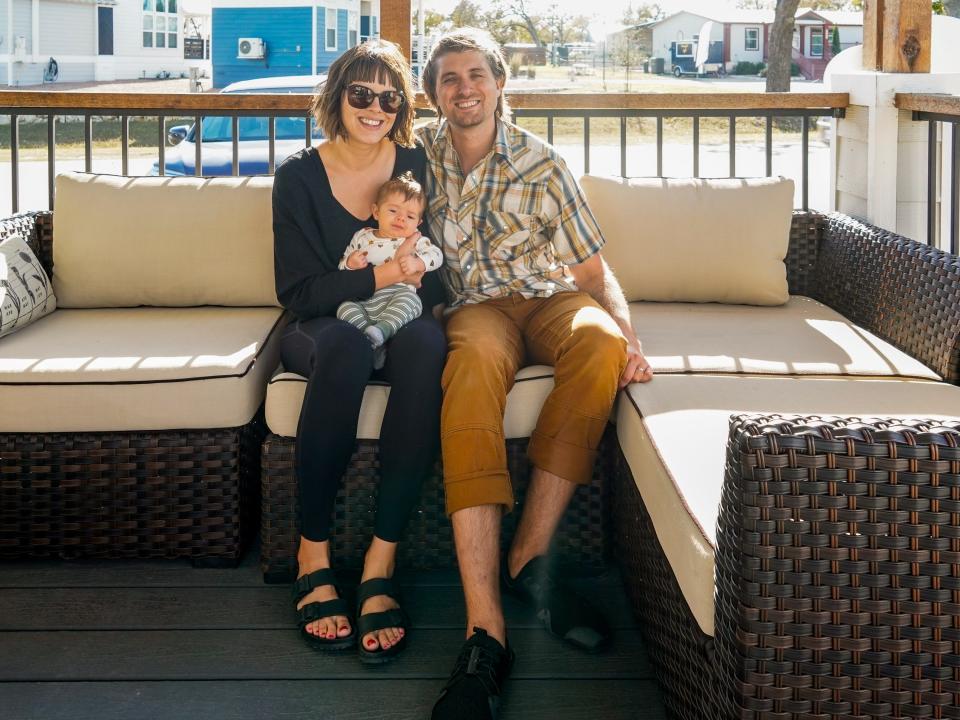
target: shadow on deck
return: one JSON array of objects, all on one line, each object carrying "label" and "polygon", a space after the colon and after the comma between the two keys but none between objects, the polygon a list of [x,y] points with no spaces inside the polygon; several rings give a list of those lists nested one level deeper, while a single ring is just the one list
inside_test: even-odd
[{"label": "shadow on deck", "polygon": [[[400,659],[386,667],[369,669],[350,654],[337,657],[312,652],[294,633],[289,585],[264,585],[256,564],[258,552],[255,547],[237,569],[196,569],[177,561],[131,561],[24,562],[0,564],[0,714],[7,720],[147,718],[427,718],[462,640],[464,617],[462,593],[456,571],[418,571],[401,574],[405,604],[413,623],[408,649]],[[530,612],[510,598],[504,598],[511,640],[518,657],[500,718],[588,718],[654,720],[667,716],[617,569],[611,567],[598,576],[579,578],[576,583],[606,611],[617,633],[613,647],[597,657],[579,653],[543,632]]]}]

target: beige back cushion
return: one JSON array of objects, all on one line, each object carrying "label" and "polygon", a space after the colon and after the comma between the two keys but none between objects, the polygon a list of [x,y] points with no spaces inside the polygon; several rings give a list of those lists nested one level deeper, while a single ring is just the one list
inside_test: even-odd
[{"label": "beige back cushion", "polygon": [[208,305],[237,306],[279,306],[275,292],[271,198],[272,177],[227,178],[135,177],[71,173],[57,176],[54,222],[54,287],[61,308],[158,306],[177,307]]},{"label": "beige back cushion", "polygon": [[788,291],[784,261],[789,241],[793,201],[793,181],[782,178],[730,179],[630,179],[584,176],[580,182],[607,242],[602,253],[623,287],[628,301],[709,302],[774,306],[788,301]]}]

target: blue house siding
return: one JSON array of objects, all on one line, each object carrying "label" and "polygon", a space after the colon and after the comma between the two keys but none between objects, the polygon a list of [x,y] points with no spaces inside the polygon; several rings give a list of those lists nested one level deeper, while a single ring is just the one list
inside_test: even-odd
[{"label": "blue house siding", "polygon": [[[214,86],[220,88],[237,81],[263,77],[310,74],[312,70],[310,53],[312,41],[311,25],[312,15],[310,7],[271,8],[212,8],[212,61]],[[237,46],[239,37],[262,37],[266,44],[266,57],[260,60],[237,59]]]},{"label": "blue house siding", "polygon": [[340,8],[337,12],[337,51],[326,51],[326,7],[317,7],[317,73],[323,73],[327,71],[331,63],[347,49],[348,35],[348,12]]}]

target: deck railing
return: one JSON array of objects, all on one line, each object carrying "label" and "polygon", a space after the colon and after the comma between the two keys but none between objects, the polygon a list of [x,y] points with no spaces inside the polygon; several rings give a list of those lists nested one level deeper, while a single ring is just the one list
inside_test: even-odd
[{"label": "deck railing", "polygon": [[[655,130],[647,141],[656,147],[655,173],[641,173],[664,176],[664,120],[671,118],[689,118],[691,125],[689,144],[694,177],[700,177],[701,121],[713,117],[727,120],[729,176],[737,176],[737,120],[741,118],[761,118],[765,124],[764,143],[766,175],[773,174],[774,126],[777,118],[798,118],[801,148],[800,205],[806,210],[809,202],[809,140],[812,117],[842,117],[849,100],[846,93],[771,93],[609,94],[515,94],[508,96],[518,123],[537,118],[546,119],[545,138],[552,143],[557,119],[573,118],[582,121],[583,172],[591,171],[591,121],[607,118],[619,120],[620,176],[627,176],[628,149],[639,146],[628,141],[628,120],[632,118],[654,118]],[[234,176],[240,173],[239,118],[246,116],[268,117],[268,172],[273,172],[276,162],[276,117],[307,117],[308,96],[300,94],[147,94],[35,92],[0,92],[0,117],[9,116],[11,206],[14,213],[20,210],[20,120],[28,115],[46,118],[46,173],[49,207],[54,205],[54,181],[57,171],[57,119],[78,116],[84,123],[84,169],[93,170],[93,120],[98,117],[119,117],[121,129],[120,147],[121,175],[129,174],[130,118],[144,116],[157,118],[157,171],[162,175],[166,171],[167,118],[190,118],[198,126],[205,117],[220,116],[231,117],[231,169]],[[203,133],[196,133],[194,174],[202,175]],[[313,142],[311,120],[304,125],[304,145]],[[418,114],[431,114],[423,96],[417,97]]]},{"label": "deck railing", "polygon": [[[896,94],[896,106],[903,110],[911,110],[914,121],[926,121],[928,125],[927,182],[927,243],[935,245],[938,222],[938,181],[941,177],[940,155],[938,139],[944,142],[950,133],[948,179],[939,195],[940,202],[946,204],[949,221],[949,250],[956,255],[960,250],[960,96],[929,94]],[[943,228],[944,238],[948,228]]]}]

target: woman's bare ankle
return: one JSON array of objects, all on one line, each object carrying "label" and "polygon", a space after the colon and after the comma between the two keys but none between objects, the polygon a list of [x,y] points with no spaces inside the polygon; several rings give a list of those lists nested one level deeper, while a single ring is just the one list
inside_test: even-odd
[{"label": "woman's bare ankle", "polygon": [[300,576],[310,572],[331,567],[330,554],[330,545],[329,541],[312,541],[301,536],[297,556]]},{"label": "woman's bare ankle", "polygon": [[389,578],[393,576],[396,564],[397,542],[387,542],[375,536],[365,555],[361,581],[382,577]]}]

